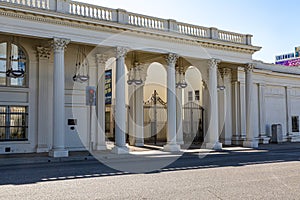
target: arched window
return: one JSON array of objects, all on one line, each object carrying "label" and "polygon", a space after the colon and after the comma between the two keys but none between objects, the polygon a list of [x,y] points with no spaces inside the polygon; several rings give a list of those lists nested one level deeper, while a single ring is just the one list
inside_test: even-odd
[{"label": "arched window", "polygon": [[26,55],[22,48],[10,42],[2,42],[4,43],[0,43],[0,86],[11,86],[22,87],[26,86],[26,78],[27,60]]}]

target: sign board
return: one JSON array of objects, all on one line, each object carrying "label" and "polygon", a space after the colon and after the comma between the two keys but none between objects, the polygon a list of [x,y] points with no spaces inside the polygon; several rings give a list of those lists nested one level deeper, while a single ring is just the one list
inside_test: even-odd
[{"label": "sign board", "polygon": [[296,58],[296,59],[287,60],[283,61],[279,61],[275,63],[279,65],[290,66],[300,66],[300,58]]},{"label": "sign board", "polygon": [[106,70],[105,73],[105,104],[107,105],[111,105],[112,103],[112,70],[110,69],[111,70]]}]

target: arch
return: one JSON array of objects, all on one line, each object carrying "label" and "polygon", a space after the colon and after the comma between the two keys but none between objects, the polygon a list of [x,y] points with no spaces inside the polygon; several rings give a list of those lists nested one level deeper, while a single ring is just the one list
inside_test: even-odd
[{"label": "arch", "polygon": [[167,73],[166,69],[162,64],[157,62],[154,62],[150,64],[147,69],[147,77],[145,83],[144,101],[147,101],[150,96],[152,95],[154,90],[156,90],[159,94],[161,98],[165,101],[166,101],[167,95],[167,89],[166,91],[167,83]]},{"label": "arch", "polygon": [[16,42],[6,41],[1,41],[0,44],[0,84],[3,86],[7,86],[22,87],[27,86],[28,82],[28,68],[29,58],[28,54],[24,48]]}]

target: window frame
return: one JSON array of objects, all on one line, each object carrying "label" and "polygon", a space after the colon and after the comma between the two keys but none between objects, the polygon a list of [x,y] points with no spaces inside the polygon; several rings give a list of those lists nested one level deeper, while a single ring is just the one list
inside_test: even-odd
[{"label": "window frame", "polygon": [[[15,42],[7,41],[3,40],[5,41],[0,41],[0,44],[5,43],[6,43],[6,57],[4,58],[0,58],[1,61],[5,61],[6,65],[6,71],[4,72],[0,72],[0,73],[4,73],[5,75],[5,84],[0,84],[0,87],[4,87],[23,88],[28,88],[29,82],[28,76],[29,62],[28,55],[24,48],[19,44]],[[8,69],[9,70],[12,66],[12,62],[14,62],[18,61],[19,64],[19,61],[17,60],[11,60],[12,50],[12,45],[14,45],[18,48],[21,49],[24,54],[25,58],[25,62],[24,60],[21,62],[25,63],[24,75],[23,80],[24,83],[21,85],[16,85],[12,84],[12,80],[15,79],[15,78],[11,77],[9,77],[5,74]],[[16,78],[16,79],[20,79],[18,78]]]},{"label": "window frame", "polygon": [[[4,142],[23,141],[28,141],[28,127],[29,119],[28,106],[12,105],[0,105],[0,107],[5,108],[5,110],[4,112],[0,111],[0,118],[2,118],[5,120],[4,125],[1,125],[0,128],[3,129],[4,127],[4,138],[0,138],[0,142]],[[16,125],[12,124],[12,116],[17,116],[21,117],[21,126],[20,124]],[[12,128],[16,128],[18,129],[18,132],[16,134],[24,135],[25,136],[21,138],[17,138],[13,137],[13,134],[11,129],[14,129]],[[11,108],[15,108],[24,108],[25,112],[13,112],[12,113]],[[20,131],[19,133],[19,129],[21,129],[21,132]],[[24,130],[24,133],[22,133],[23,132]]]}]

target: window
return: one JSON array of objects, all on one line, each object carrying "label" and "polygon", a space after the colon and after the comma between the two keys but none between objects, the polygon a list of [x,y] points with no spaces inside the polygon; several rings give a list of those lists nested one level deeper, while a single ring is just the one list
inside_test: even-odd
[{"label": "window", "polygon": [[292,132],[299,132],[299,116],[292,116]]},{"label": "window", "polygon": [[[0,86],[17,86],[21,87],[26,85],[26,67],[27,61],[25,53],[21,48],[14,44],[9,42],[3,42],[5,43],[0,43]],[[12,77],[7,75],[7,70],[19,71],[17,72],[24,71],[24,76],[16,77]]]},{"label": "window", "polygon": [[189,102],[193,101],[193,93],[194,92],[190,91],[188,93],[188,100]]},{"label": "window", "polygon": [[195,93],[195,100],[198,101],[200,100],[200,94],[199,90],[196,90]]},{"label": "window", "polygon": [[27,107],[11,106],[0,106],[0,141],[22,141],[27,140],[28,118]]}]

